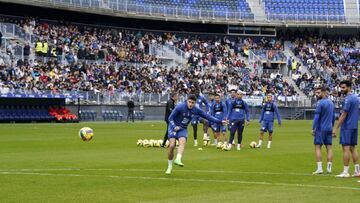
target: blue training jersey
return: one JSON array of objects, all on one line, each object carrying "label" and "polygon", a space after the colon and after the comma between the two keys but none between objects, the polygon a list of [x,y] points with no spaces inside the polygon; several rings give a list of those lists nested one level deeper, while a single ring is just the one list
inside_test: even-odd
[{"label": "blue training jersey", "polygon": [[343,104],[343,108],[342,109],[343,111],[348,113],[343,124],[342,124],[341,128],[346,129],[358,129],[359,111],[359,102],[358,98],[356,94],[351,94],[347,95]]},{"label": "blue training jersey", "polygon": [[214,98],[213,100],[210,100],[209,103],[209,113],[211,113],[211,108],[212,110],[213,104],[214,106],[216,102]]},{"label": "blue training jersey", "polygon": [[202,96],[200,95],[197,97],[196,104],[195,103],[196,107],[201,108],[199,109],[203,109],[204,105],[206,109],[206,112],[210,111],[209,110],[209,105],[208,101]]},{"label": "blue training jersey", "polygon": [[230,103],[229,109],[227,117],[228,120],[245,120],[250,121],[249,108],[247,104],[244,100],[240,99],[236,99]]},{"label": "blue training jersey", "polygon": [[334,127],[335,117],[334,106],[333,102],[329,99],[328,98],[324,98],[324,99],[319,100],[315,111],[315,115],[312,129],[318,131],[323,131],[321,132],[328,131],[332,131],[333,125]]},{"label": "blue training jersey", "polygon": [[220,120],[206,113],[201,109],[195,106],[193,109],[189,109],[187,105],[186,101],[177,105],[170,115],[169,118],[169,123],[171,127],[175,127],[178,126],[184,129],[187,129],[187,127],[190,122],[194,116],[199,116],[208,120],[212,122],[221,124],[223,120]]},{"label": "blue training jersey", "polygon": [[221,120],[225,119],[227,115],[227,107],[225,103],[220,101],[219,103],[215,102],[211,107],[210,110],[210,114],[215,117]]},{"label": "blue training jersey", "polygon": [[272,102],[266,102],[263,107],[261,112],[259,121],[261,122],[264,121],[270,122],[274,122],[275,118],[275,114],[278,120],[278,123],[281,124],[281,118],[277,105]]},{"label": "blue training jersey", "polygon": [[233,101],[235,101],[235,98],[231,98],[231,97],[227,99],[226,102],[227,108],[227,112],[230,112],[230,106]]}]

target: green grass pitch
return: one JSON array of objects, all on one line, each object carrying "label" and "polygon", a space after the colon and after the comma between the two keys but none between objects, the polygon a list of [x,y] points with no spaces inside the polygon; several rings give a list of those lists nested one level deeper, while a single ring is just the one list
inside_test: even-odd
[{"label": "green grass pitch", "polygon": [[[261,149],[249,149],[248,144],[252,141],[258,141],[259,124],[254,120],[250,126],[245,128],[244,135],[245,148],[239,152],[235,150],[227,152],[218,150],[213,147],[206,147],[201,152],[193,146],[192,129],[189,127],[189,141],[183,158],[184,168],[174,167],[172,176],[164,175],[167,165],[167,149],[136,147],[137,139],[161,139],[164,133],[165,122],[110,123],[48,124],[0,124],[0,202],[222,202],[360,202],[360,185],[355,178],[337,179],[333,176],[342,171],[341,147],[338,143],[338,138],[334,140],[334,157],[333,174],[316,176],[310,175],[315,169],[313,138],[310,133],[311,129],[311,121],[284,121],[282,128],[276,127],[272,149],[266,149],[267,139]],[[77,134],[79,129],[85,126],[94,128],[95,138],[89,142],[82,142]],[[202,127],[199,127],[199,137],[202,138]],[[322,160],[325,169],[326,160]]]}]

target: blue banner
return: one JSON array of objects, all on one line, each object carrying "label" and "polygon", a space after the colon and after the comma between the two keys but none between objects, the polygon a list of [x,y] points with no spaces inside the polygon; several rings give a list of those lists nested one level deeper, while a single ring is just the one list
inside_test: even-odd
[{"label": "blue banner", "polygon": [[4,94],[0,94],[0,98],[59,98],[72,99],[76,99],[78,98],[83,99],[84,97],[84,95],[75,93],[55,94],[38,94],[34,93],[30,94],[24,93],[8,93]]}]

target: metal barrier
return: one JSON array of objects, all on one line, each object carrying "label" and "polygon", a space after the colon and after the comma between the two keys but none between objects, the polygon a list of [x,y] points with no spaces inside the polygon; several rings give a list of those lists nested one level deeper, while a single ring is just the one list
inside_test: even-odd
[{"label": "metal barrier", "polygon": [[[350,16],[340,15],[329,15],[307,14],[276,14],[270,13],[266,14],[266,19],[264,20],[255,19],[253,13],[249,12],[232,11],[224,10],[220,11],[215,9],[211,10],[200,9],[188,7],[187,8],[179,6],[169,5],[162,5],[142,4],[129,0],[41,0],[36,1],[53,6],[57,5],[62,7],[66,6],[70,7],[99,9],[100,10],[110,10],[117,13],[126,14],[144,15],[165,18],[188,19],[211,21],[215,20],[228,22],[229,21],[235,22],[242,21],[263,22],[270,23],[268,22],[282,23],[286,22],[293,23],[298,23],[327,24],[334,23],[341,24],[345,23],[350,24],[360,24],[359,15]],[[346,22],[346,18],[352,19],[351,22]]]},{"label": "metal barrier", "polygon": [[19,26],[15,24],[9,23],[4,23],[0,22],[0,30],[4,36],[9,35],[25,41],[28,41],[32,43],[35,42],[36,39],[35,36],[30,33],[27,33],[24,29]]},{"label": "metal barrier", "polygon": [[[170,99],[170,94],[141,93],[138,94],[134,93],[129,93],[122,91],[106,91],[102,92],[86,91],[60,91],[56,92],[48,90],[33,92],[35,91],[15,90],[8,90],[0,87],[0,97],[13,97],[20,98],[24,97],[35,98],[66,98],[67,104],[78,104],[78,98],[81,104],[102,105],[125,105],[131,98],[136,104],[149,105],[165,105],[168,100]],[[281,96],[279,95],[274,97],[274,101],[281,107],[308,107],[313,106],[314,103],[309,101],[308,97],[290,96]],[[261,106],[263,102],[264,97],[260,96],[245,96],[243,100],[247,101],[250,106]],[[185,101],[188,95],[179,95],[179,102]],[[207,95],[203,95],[207,98]]]}]

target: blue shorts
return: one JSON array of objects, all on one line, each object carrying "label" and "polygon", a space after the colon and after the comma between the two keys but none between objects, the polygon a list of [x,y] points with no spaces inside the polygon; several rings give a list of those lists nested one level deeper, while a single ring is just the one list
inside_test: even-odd
[{"label": "blue shorts", "polygon": [[332,131],[316,131],[314,137],[314,145],[332,145]]},{"label": "blue shorts", "polygon": [[181,129],[176,132],[174,131],[174,127],[169,126],[168,131],[168,139],[173,138],[177,139],[177,140],[181,137],[183,137],[187,139],[188,135],[187,129],[179,128]]},{"label": "blue shorts", "polygon": [[226,126],[225,126],[221,124],[215,124],[211,125],[211,127],[212,128],[214,132],[221,132],[219,131],[223,132],[226,132]]},{"label": "blue shorts", "polygon": [[358,142],[358,129],[345,129],[341,128],[340,133],[340,143],[341,145],[350,146],[356,146]]},{"label": "blue shorts", "polygon": [[273,127],[274,123],[272,122],[266,121],[262,121],[261,123],[261,127],[260,131],[265,132],[269,131],[267,132],[271,133],[273,132]]}]

